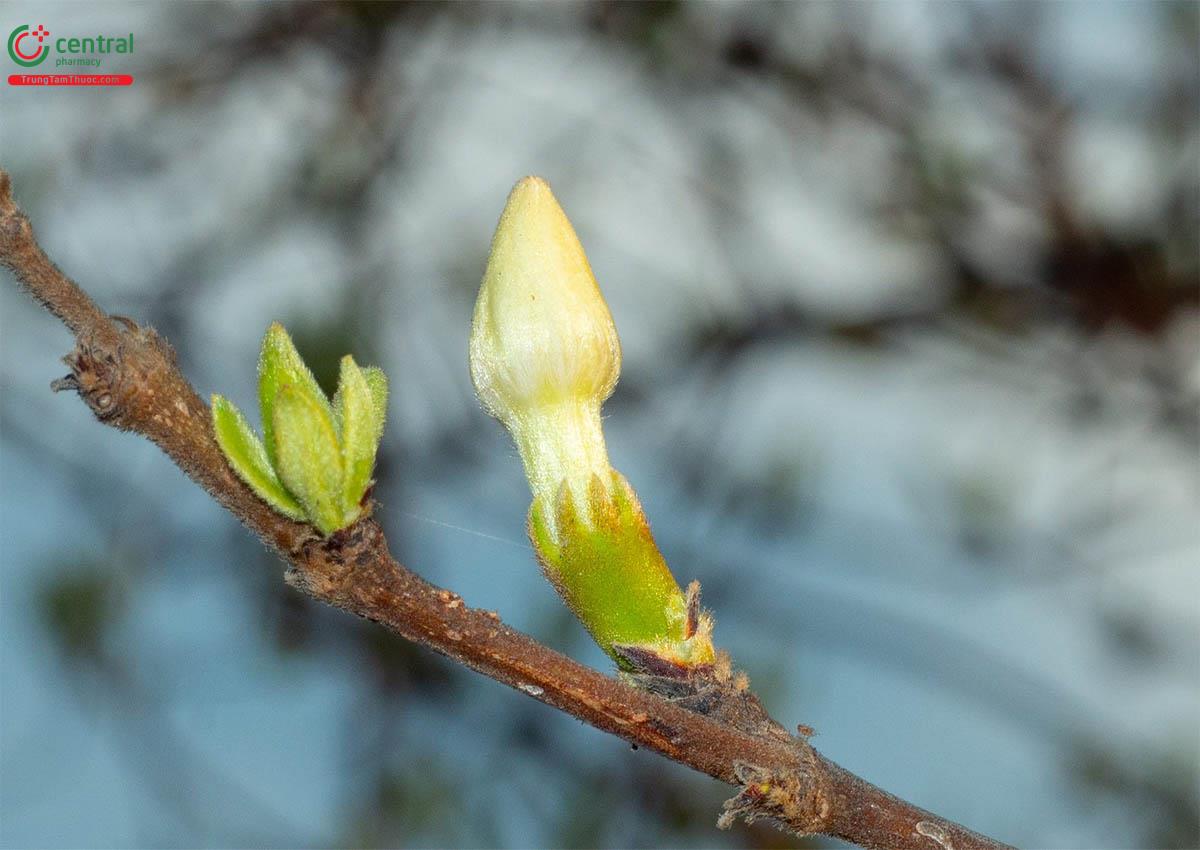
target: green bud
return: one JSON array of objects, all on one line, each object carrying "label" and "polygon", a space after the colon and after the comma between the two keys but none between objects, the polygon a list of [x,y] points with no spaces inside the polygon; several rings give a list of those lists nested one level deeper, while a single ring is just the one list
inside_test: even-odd
[{"label": "green bud", "polygon": [[372,366],[361,370],[348,354],[341,362],[339,385],[333,404],[326,398],[281,325],[275,323],[267,330],[259,363],[259,397],[265,439],[260,441],[237,408],[221,396],[213,395],[213,423],[217,441],[235,473],[275,510],[291,518],[311,522],[323,536],[348,526],[362,516],[386,413],[387,381],[382,371]]}]

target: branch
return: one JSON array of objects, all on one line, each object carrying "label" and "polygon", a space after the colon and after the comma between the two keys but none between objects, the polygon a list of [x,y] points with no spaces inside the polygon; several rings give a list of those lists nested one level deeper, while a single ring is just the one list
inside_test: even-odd
[{"label": "branch", "polygon": [[596,727],[740,788],[718,823],[727,827],[738,816],[769,819],[799,835],[826,834],[866,847],[910,850],[996,850],[1005,846],[891,796],[826,759],[802,737],[790,735],[763,711],[757,699],[727,673],[687,684],[687,693],[662,696],[667,685],[646,681],[644,688],[600,674],[504,625],[494,612],[468,608],[457,594],[431,585],[393,559],[380,526],[369,517],[326,539],[269,509],[229,468],[211,431],[209,409],[178,369],[172,348],[151,329],[106,313],[50,261],[37,242],[28,219],[13,201],[9,175],[0,169],[0,263],[11,269],[20,284],[74,333],[77,345],[65,359],[72,372],[52,385],[57,389],[75,389],[101,422],[145,436],[289,564],[285,581],[316,599],[365,618]]}]

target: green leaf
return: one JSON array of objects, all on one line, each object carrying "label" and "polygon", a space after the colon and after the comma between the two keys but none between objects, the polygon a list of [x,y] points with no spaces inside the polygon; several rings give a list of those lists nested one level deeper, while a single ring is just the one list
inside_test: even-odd
[{"label": "green leaf", "polygon": [[305,516],[303,508],[283,487],[270,463],[264,446],[237,407],[223,397],[213,394],[212,399],[213,426],[218,444],[235,473],[262,499],[278,512],[296,520],[303,520]]},{"label": "green leaf", "polygon": [[301,358],[287,332],[280,323],[274,322],[268,329],[264,337],[259,362],[259,398],[265,445],[268,456],[273,464],[277,465],[274,410],[277,402],[277,396],[281,387],[290,386],[310,397],[331,413],[328,400],[310,371]]},{"label": "green leaf", "polygon": [[[386,376],[379,367],[359,367],[370,390],[374,405],[377,422],[376,428],[377,432],[376,441],[381,438],[386,418],[388,391],[388,384]],[[342,390],[340,383],[332,402],[335,424],[340,440],[342,432],[341,402],[340,397]]]},{"label": "green leaf", "polygon": [[382,435],[386,417],[388,393],[388,381],[385,374],[380,368],[371,366],[361,370],[370,390],[374,403],[377,420],[377,441]]},{"label": "green leaf", "polygon": [[310,392],[283,383],[275,394],[272,416],[277,471],[282,482],[303,506],[308,519],[324,536],[346,525],[341,496],[343,466],[338,442],[329,408]]},{"label": "green leaf", "polygon": [[341,423],[341,446],[344,475],[342,487],[342,504],[349,517],[356,516],[361,501],[371,479],[380,434],[379,421],[375,399],[364,375],[350,355],[346,355],[340,362],[339,384],[336,396],[335,416]]}]

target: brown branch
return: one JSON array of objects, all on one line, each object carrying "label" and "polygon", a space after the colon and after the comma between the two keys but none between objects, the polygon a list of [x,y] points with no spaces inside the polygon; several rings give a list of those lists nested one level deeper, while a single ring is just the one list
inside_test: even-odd
[{"label": "brown branch", "polygon": [[75,333],[76,347],[66,360],[72,372],[53,386],[75,389],[102,422],[150,438],[183,470],[290,564],[285,580],[312,597],[372,621],[592,725],[740,788],[719,822],[727,827],[736,817],[769,818],[798,834],[827,834],[870,848],[911,848],[915,850],[995,850],[1003,845],[891,796],[824,758],[802,737],[791,736],[767,716],[754,696],[727,676],[686,683],[686,695],[662,696],[665,685],[641,687],[600,674],[504,625],[494,613],[467,607],[456,594],[431,585],[392,559],[380,525],[368,518],[327,539],[273,512],[231,472],[213,437],[208,407],[179,371],[172,349],[153,330],[105,313],[49,260],[36,241],[28,219],[14,203],[8,174],[0,169],[0,262],[12,270],[19,283]]}]

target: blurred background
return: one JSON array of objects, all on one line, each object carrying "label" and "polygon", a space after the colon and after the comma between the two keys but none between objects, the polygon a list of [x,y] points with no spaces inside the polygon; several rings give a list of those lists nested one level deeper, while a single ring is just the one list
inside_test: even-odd
[{"label": "blurred background", "polygon": [[[194,385],[255,411],[255,359],[264,328],[281,319],[327,386],[343,352],[387,369],[393,390],[376,495],[396,554],[416,571],[588,664],[609,666],[538,573],[522,532],[529,495],[507,435],[476,406],[465,363],[469,319],[493,227],[512,183],[527,172],[547,177],[581,235],[623,337],[625,371],[606,412],[612,461],[635,483],[676,576],[701,579],[718,635],[780,721],[813,725],[820,750],[891,792],[1025,847],[1196,847],[1200,842],[1200,314],[1198,310],[1200,7],[1193,3],[899,3],[91,5],[4,4],[0,29],[42,23],[54,34],[136,34],[136,54],[105,61],[137,78],[133,88],[0,90],[0,158],[51,256],[107,309],[151,323],[172,340]],[[761,824],[719,833],[713,823],[730,789],[597,731],[284,587],[280,563],[145,441],[98,426],[77,399],[48,392],[70,338],[6,278],[0,288],[0,841],[5,846],[811,847]]]}]

